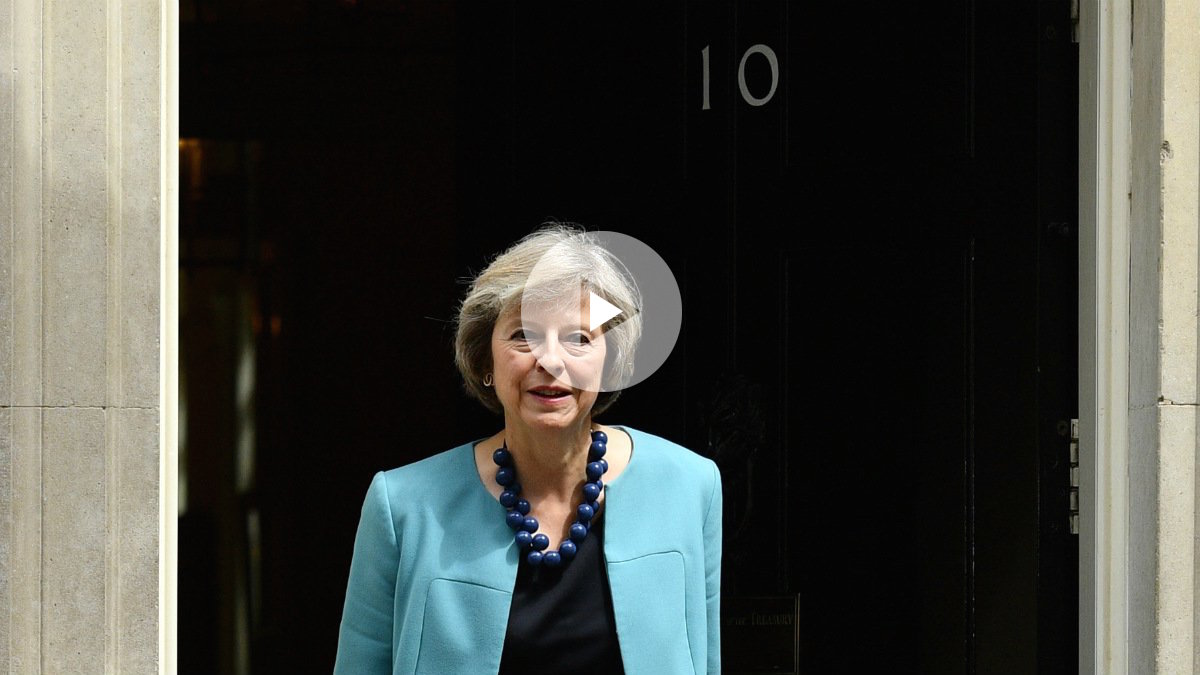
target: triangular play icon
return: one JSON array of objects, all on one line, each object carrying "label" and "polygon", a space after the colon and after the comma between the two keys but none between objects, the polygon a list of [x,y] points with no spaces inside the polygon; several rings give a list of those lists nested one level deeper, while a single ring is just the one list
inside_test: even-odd
[{"label": "triangular play icon", "polygon": [[623,310],[613,305],[593,292],[589,292],[590,296],[590,304],[589,331],[593,331],[602,326],[616,316],[622,313]]}]

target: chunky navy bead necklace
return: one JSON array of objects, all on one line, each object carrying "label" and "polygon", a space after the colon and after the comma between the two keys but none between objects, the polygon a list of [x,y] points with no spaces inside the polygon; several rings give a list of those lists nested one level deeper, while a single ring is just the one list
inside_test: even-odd
[{"label": "chunky navy bead necklace", "polygon": [[511,453],[507,448],[506,442],[493,453],[493,460],[499,467],[496,476],[497,483],[506,489],[499,496],[500,503],[509,510],[505,521],[515,532],[515,539],[527,562],[534,566],[558,567],[568,562],[575,556],[579,545],[586,537],[590,528],[589,524],[598,509],[597,500],[603,487],[601,476],[608,471],[608,463],[603,457],[606,451],[607,435],[602,431],[591,431],[591,442],[586,469],[587,482],[583,485],[584,502],[577,508],[577,521],[570,526],[569,538],[560,543],[557,551],[544,551],[550,545],[548,536],[537,532],[539,524],[536,518],[528,515],[531,509],[530,502],[520,497],[522,488],[516,479],[516,471]]}]

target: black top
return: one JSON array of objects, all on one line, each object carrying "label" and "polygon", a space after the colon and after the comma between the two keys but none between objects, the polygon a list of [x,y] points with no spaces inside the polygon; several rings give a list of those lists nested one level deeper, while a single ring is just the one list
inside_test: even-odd
[{"label": "black top", "polygon": [[607,675],[624,673],[617,637],[611,597],[603,552],[603,514],[605,509],[602,503],[585,540],[580,544],[575,559],[556,569],[532,566],[520,559],[499,674],[524,674],[536,672]]}]

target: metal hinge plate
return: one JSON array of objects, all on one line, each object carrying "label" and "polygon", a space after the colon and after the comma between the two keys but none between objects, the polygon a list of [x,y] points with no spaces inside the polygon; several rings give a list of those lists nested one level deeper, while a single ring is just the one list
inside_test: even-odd
[{"label": "metal hinge plate", "polygon": [[1079,487],[1080,483],[1079,476],[1080,471],[1079,464],[1079,419],[1071,419],[1070,424],[1069,465],[1069,517],[1070,533],[1079,535]]}]

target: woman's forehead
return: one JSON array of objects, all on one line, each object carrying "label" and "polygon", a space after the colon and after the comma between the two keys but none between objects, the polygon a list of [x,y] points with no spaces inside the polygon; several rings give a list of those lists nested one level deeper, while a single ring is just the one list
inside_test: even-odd
[{"label": "woman's forehead", "polygon": [[586,325],[590,311],[588,299],[585,297],[582,302],[574,301],[517,305],[508,311],[502,314],[498,322],[504,324],[521,324],[533,327],[549,325],[579,327]]}]

